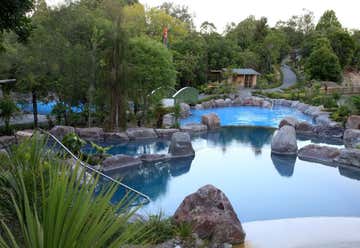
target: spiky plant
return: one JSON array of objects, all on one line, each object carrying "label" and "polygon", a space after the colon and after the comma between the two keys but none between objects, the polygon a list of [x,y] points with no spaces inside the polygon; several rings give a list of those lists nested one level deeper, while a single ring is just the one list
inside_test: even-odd
[{"label": "spiky plant", "polygon": [[144,238],[149,230],[145,230],[139,224],[128,224],[128,220],[134,213],[136,209],[124,211],[129,203],[128,199],[124,199],[115,205],[111,205],[110,201],[116,191],[116,187],[105,188],[94,197],[94,193],[97,186],[97,177],[90,180],[84,180],[84,171],[79,166],[69,167],[44,147],[45,142],[36,136],[19,147],[26,148],[21,155],[17,149],[10,153],[9,163],[1,172],[0,188],[8,197],[12,204],[6,206],[15,213],[14,218],[19,225],[9,224],[3,217],[1,221],[2,229],[0,233],[0,247],[24,247],[31,248],[80,247],[122,247],[127,244],[132,243],[147,242]]}]

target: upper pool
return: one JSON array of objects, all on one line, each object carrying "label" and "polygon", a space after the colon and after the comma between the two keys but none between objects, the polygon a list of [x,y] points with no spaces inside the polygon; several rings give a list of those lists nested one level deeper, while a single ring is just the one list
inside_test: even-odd
[{"label": "upper pool", "polygon": [[[197,155],[193,158],[153,164],[145,164],[138,168],[110,173],[113,177],[122,179],[123,182],[150,196],[152,202],[141,209],[142,213],[157,213],[162,211],[171,216],[184,198],[206,184],[212,184],[222,190],[229,198],[242,222],[272,219],[321,216],[353,216],[360,217],[360,197],[356,197],[360,192],[360,170],[344,167],[333,167],[292,158],[271,155],[270,143],[275,129],[256,127],[225,127],[216,131],[192,137],[192,142]],[[113,148],[110,153],[115,154],[121,153],[126,154],[160,153],[167,152],[169,141],[154,141],[145,143],[132,143]],[[299,148],[308,144],[312,141],[298,140]],[[119,190],[113,200],[118,201],[124,195]]]},{"label": "upper pool", "polygon": [[180,121],[180,124],[183,125],[190,123],[201,123],[201,115],[209,113],[216,113],[219,117],[221,121],[221,126],[249,126],[272,127],[277,127],[282,119],[287,116],[291,116],[301,121],[307,121],[311,123],[313,122],[312,117],[306,115],[299,111],[295,109],[286,107],[276,106],[271,109],[267,108],[247,106],[240,106],[236,107],[232,107],[216,108],[200,110],[191,110],[191,116]]}]

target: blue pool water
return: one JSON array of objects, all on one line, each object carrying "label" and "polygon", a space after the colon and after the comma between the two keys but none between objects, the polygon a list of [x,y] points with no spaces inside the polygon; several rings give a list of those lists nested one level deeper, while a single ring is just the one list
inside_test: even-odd
[{"label": "blue pool water", "polygon": [[219,116],[222,126],[254,126],[273,127],[277,127],[280,122],[284,117],[289,116],[295,117],[297,119],[303,121],[313,122],[312,117],[306,115],[299,111],[292,108],[276,106],[272,109],[258,107],[246,106],[241,106],[237,107],[232,107],[218,108],[199,110],[191,110],[191,116],[180,121],[180,124],[183,125],[190,123],[201,123],[201,115],[209,113],[215,113]]},{"label": "blue pool water", "polygon": [[[148,214],[163,212],[168,215],[172,215],[185,196],[194,192],[199,188],[207,184],[212,184],[224,191],[232,203],[241,221],[251,221],[271,219],[318,216],[360,216],[360,183],[360,171],[343,167],[333,167],[304,161],[294,158],[271,156],[270,143],[275,129],[256,127],[225,127],[217,131],[193,137],[192,142],[197,155],[192,159],[186,159],[154,164],[145,164],[139,168],[111,173],[114,177],[122,179],[125,183],[150,196],[153,201],[142,208],[140,212]],[[132,144],[118,148],[114,147],[111,152],[114,154],[118,153],[133,154],[165,152],[169,146],[167,141],[156,141],[143,144]],[[309,144],[311,141],[298,140],[299,147]],[[123,196],[120,190],[113,200],[117,201]]]},{"label": "blue pool water", "polygon": [[[38,113],[38,114],[42,115],[46,115],[51,114],[52,109],[54,108],[57,103],[56,101],[44,102],[40,101],[37,103]],[[23,104],[18,104],[19,108],[23,111],[28,112],[33,112],[33,107],[32,103],[27,103]],[[71,108],[73,112],[77,113],[82,112],[82,110],[81,106],[77,107],[73,107]]]}]

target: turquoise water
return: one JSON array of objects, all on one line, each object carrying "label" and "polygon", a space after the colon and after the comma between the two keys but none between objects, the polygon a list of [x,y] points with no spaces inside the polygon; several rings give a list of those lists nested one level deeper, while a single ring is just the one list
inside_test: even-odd
[{"label": "turquoise water", "polygon": [[[212,184],[224,191],[232,203],[241,221],[251,221],[271,219],[318,216],[360,216],[360,183],[360,171],[355,169],[331,167],[325,165],[307,162],[294,158],[271,156],[270,144],[274,129],[255,127],[226,127],[217,131],[193,137],[193,144],[196,154],[194,158],[154,164],[145,164],[139,168],[111,173],[114,177],[122,179],[125,183],[150,196],[153,201],[141,209],[142,214],[157,213],[161,211],[168,215],[172,215],[184,198],[206,184]],[[121,153],[130,154],[155,153],[167,151],[168,141],[155,141],[141,144],[134,143],[112,149],[112,154]],[[122,198],[123,194],[120,190],[112,200],[116,201]],[[298,140],[299,148],[311,142]],[[128,151],[126,147],[130,147]]]},{"label": "turquoise water", "polygon": [[[51,114],[52,109],[54,108],[57,103],[56,101],[44,102],[40,101],[37,103],[38,113],[38,114],[42,115],[46,115]],[[19,108],[23,111],[28,112],[33,112],[33,107],[32,103],[27,103],[23,104],[18,104]],[[76,113],[78,113],[82,112],[82,106],[78,106],[80,107],[71,107],[72,111]]]},{"label": "turquoise water", "polygon": [[297,110],[291,108],[285,107],[276,106],[272,109],[258,107],[246,106],[241,106],[237,107],[233,107],[217,108],[201,110],[191,110],[191,116],[180,121],[181,125],[184,125],[188,123],[201,123],[201,115],[209,113],[215,113],[219,116],[222,126],[254,126],[273,127],[277,127],[280,122],[284,117],[289,116],[295,117],[297,119],[303,121],[307,121],[313,124],[313,119],[309,116],[304,114]]}]

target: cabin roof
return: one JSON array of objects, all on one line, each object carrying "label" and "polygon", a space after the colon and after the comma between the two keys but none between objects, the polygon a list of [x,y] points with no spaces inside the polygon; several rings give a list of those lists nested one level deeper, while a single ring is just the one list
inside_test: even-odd
[{"label": "cabin roof", "polygon": [[232,72],[233,74],[244,75],[260,75],[260,73],[259,73],[253,69],[249,68],[234,68],[233,70],[232,68]]}]

